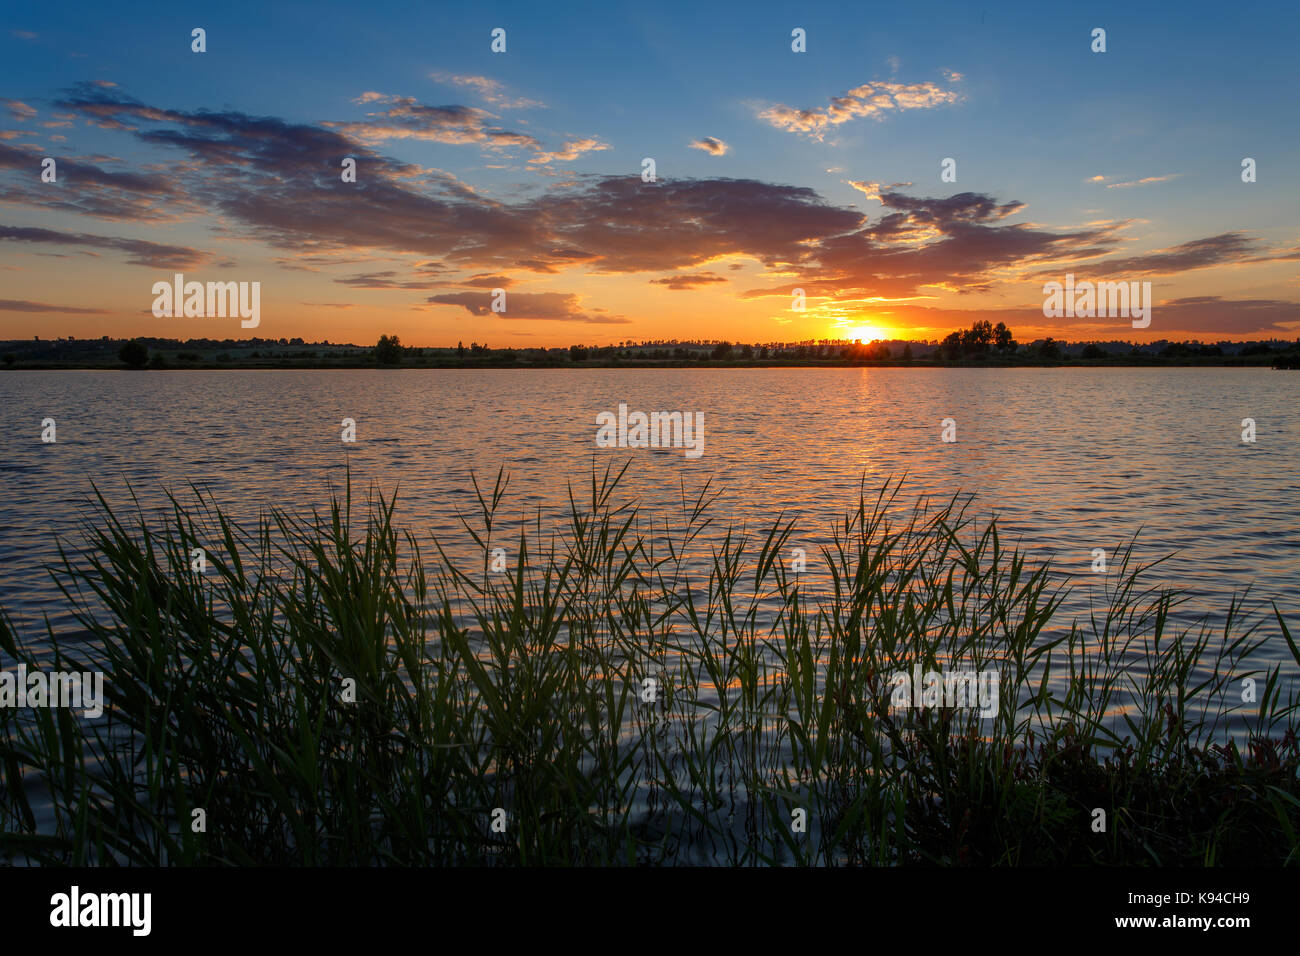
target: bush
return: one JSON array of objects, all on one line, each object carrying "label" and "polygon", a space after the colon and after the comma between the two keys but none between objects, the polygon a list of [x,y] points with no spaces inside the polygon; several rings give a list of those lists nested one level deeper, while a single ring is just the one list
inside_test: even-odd
[{"label": "bush", "polygon": [[118,352],[119,358],[123,363],[133,368],[142,368],[147,364],[149,356],[147,347],[141,342],[136,339],[123,344]]}]

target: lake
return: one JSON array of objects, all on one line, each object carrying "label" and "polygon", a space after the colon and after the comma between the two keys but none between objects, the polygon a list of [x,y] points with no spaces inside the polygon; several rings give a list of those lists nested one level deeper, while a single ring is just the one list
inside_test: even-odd
[{"label": "lake", "polygon": [[[57,540],[73,543],[93,480],[115,506],[129,502],[128,485],[147,510],[161,506],[168,487],[184,495],[192,481],[236,515],[250,519],[266,508],[323,505],[350,468],[354,484],[399,492],[398,520],[415,530],[464,544],[456,514],[475,510],[471,472],[490,485],[499,467],[512,476],[505,509],[519,516],[562,514],[569,481],[581,490],[594,466],[631,461],[621,493],[654,513],[680,513],[682,495],[713,479],[719,533],[728,521],[758,533],[781,512],[800,523],[790,545],[805,547],[812,578],[833,520],[855,502],[862,479],[871,492],[886,478],[906,475],[904,496],[975,493],[977,510],[999,514],[1002,533],[1074,580],[1076,608],[1084,609],[1101,576],[1090,572],[1096,547],[1111,553],[1138,530],[1144,558],[1172,554],[1155,577],[1190,594],[1189,612],[1223,614],[1233,593],[1249,588],[1292,618],[1300,607],[1300,429],[1296,414],[1300,376],[1262,369],[700,369],[124,371],[25,371],[0,374],[0,602],[26,636],[37,635],[47,614],[57,630],[74,626],[43,566],[57,557]],[[622,404],[634,411],[699,413],[703,424],[702,454],[692,458],[679,448],[599,448],[596,417]],[[56,442],[41,442],[42,420],[55,419]],[[1256,421],[1257,441],[1242,442],[1242,419]],[[356,442],[340,440],[344,418],[355,420]],[[956,441],[942,441],[943,419],[952,419]],[[1264,657],[1289,660],[1284,645]]]}]

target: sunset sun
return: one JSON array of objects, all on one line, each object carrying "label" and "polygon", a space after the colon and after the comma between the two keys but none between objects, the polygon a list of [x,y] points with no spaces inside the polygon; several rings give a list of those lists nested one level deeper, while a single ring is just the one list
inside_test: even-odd
[{"label": "sunset sun", "polygon": [[891,330],[881,325],[863,323],[844,326],[840,331],[841,337],[853,340],[859,340],[865,343],[877,340],[883,340],[891,338],[894,334]]}]

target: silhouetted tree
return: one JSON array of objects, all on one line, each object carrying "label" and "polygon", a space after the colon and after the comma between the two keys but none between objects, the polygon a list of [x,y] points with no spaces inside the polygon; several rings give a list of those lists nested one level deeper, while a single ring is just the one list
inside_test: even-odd
[{"label": "silhouetted tree", "polygon": [[388,365],[395,365],[400,363],[403,350],[398,336],[391,336],[383,335],[379,340],[375,349],[375,357],[380,363]]},{"label": "silhouetted tree", "polygon": [[993,329],[993,337],[996,348],[1001,352],[1014,351],[1016,347],[1010,330],[1003,322],[999,322]]},{"label": "silhouetted tree", "polygon": [[944,338],[940,347],[940,351],[946,359],[950,361],[955,360],[961,356],[962,352],[962,333],[954,331]]},{"label": "silhouetted tree", "polygon": [[973,323],[969,331],[963,333],[962,344],[965,352],[985,352],[994,339],[994,329],[987,320],[980,320]]}]

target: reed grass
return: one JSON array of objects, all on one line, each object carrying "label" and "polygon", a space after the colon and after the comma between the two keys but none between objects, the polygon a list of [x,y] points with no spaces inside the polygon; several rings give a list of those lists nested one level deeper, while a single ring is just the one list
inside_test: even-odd
[{"label": "reed grass", "polygon": [[[97,490],[80,545],[64,549],[51,575],[89,638],[69,645],[50,627],[28,636],[0,614],[0,650],[14,665],[105,673],[106,716],[93,722],[64,710],[0,711],[0,854],[13,863],[119,865],[771,865],[1280,865],[1300,860],[1296,698],[1285,691],[1300,655],[1282,614],[1249,612],[1243,595],[1217,616],[1178,625],[1179,594],[1147,583],[1160,562],[1141,564],[1134,540],[1114,560],[1102,595],[1086,618],[1063,620],[1068,588],[1050,568],[1001,541],[996,518],[977,518],[970,499],[906,500],[899,481],[860,495],[803,575],[790,571],[788,553],[804,532],[781,515],[760,531],[716,524],[711,485],[683,495],[675,514],[649,514],[620,496],[624,471],[607,468],[569,496],[568,517],[557,527],[539,517],[504,531],[508,480],[500,472],[454,540],[432,542],[398,526],[395,497],[343,490],[324,513],[271,510],[246,529],[199,489],[158,516],[112,506]],[[998,711],[890,707],[890,676],[915,666],[998,671]],[[510,569],[490,571],[491,548],[508,548]],[[1285,664],[1260,662],[1265,644],[1290,654]],[[191,570],[190,549],[206,548],[207,573]],[[1242,702],[1244,679],[1257,681],[1257,701]],[[1106,831],[1094,832],[1094,808],[1106,811]],[[804,832],[791,828],[796,809],[807,812]]]}]

